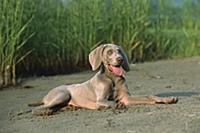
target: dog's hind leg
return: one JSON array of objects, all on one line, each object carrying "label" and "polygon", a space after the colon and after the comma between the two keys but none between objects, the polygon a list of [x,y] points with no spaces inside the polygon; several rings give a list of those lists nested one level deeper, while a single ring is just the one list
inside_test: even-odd
[{"label": "dog's hind leg", "polygon": [[39,106],[45,104],[41,101],[43,100],[38,100],[40,101],[34,101],[30,103],[28,103],[28,106],[31,107]]},{"label": "dog's hind leg", "polygon": [[71,100],[71,96],[69,92],[65,93],[60,93],[58,94],[52,99],[43,105],[37,107],[32,110],[32,114],[37,115],[49,115],[56,111],[62,107],[67,106],[68,102]]}]

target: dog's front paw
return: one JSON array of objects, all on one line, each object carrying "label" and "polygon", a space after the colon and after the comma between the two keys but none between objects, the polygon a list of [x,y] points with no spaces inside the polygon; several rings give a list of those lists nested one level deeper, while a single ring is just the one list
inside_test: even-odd
[{"label": "dog's front paw", "polygon": [[124,103],[120,102],[119,102],[115,105],[115,109],[125,109],[126,107],[126,105]]},{"label": "dog's front paw", "polygon": [[155,103],[159,103],[170,104],[177,103],[178,102],[178,98],[176,97],[161,97],[155,96],[151,96],[149,97],[155,101]]}]

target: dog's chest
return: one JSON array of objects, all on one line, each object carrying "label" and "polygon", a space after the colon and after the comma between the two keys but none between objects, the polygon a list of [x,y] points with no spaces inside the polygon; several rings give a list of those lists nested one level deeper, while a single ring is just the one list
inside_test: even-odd
[{"label": "dog's chest", "polygon": [[109,89],[109,94],[108,92],[109,96],[108,94],[108,100],[114,100],[117,94],[116,88],[117,87],[113,86]]}]

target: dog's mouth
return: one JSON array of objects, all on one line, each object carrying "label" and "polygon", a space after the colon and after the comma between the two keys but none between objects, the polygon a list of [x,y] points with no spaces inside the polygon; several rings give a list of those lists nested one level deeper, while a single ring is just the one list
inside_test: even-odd
[{"label": "dog's mouth", "polygon": [[108,64],[108,67],[109,71],[110,71],[115,74],[119,76],[122,76],[124,73],[124,71],[122,67],[120,66],[122,65],[116,66],[114,66],[110,64]]}]

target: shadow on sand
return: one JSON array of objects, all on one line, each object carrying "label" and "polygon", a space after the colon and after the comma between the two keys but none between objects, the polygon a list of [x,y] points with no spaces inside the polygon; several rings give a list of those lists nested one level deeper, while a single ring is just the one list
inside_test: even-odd
[{"label": "shadow on sand", "polygon": [[169,92],[156,94],[156,96],[165,97],[175,96],[176,97],[184,97],[197,96],[199,95],[200,97],[200,92],[196,92],[188,91],[189,92],[185,91],[187,92]]}]

